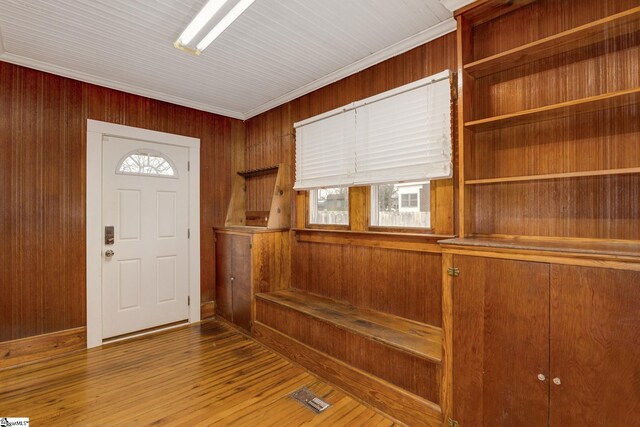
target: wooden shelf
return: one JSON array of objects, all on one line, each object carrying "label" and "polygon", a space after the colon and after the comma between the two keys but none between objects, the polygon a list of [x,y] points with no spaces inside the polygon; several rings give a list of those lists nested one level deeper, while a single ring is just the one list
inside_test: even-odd
[{"label": "wooden shelf", "polygon": [[506,250],[511,252],[518,251],[526,253],[548,253],[576,257],[602,258],[611,260],[636,262],[640,261],[640,241],[617,241],[592,239],[527,237],[489,237],[479,236],[444,240],[438,242],[445,247],[455,247],[473,250],[486,251]]},{"label": "wooden shelf", "polygon": [[594,96],[537,108],[504,115],[466,122],[465,127],[473,131],[478,132],[488,131],[535,122],[560,118],[573,115],[616,108],[640,103],[640,88],[634,88],[632,89],[619,91],[602,95]]},{"label": "wooden shelf", "polygon": [[575,172],[559,173],[536,175],[519,176],[495,178],[469,180],[464,182],[467,185],[475,185],[499,183],[519,182],[528,181],[559,179],[563,179],[581,177],[601,176],[614,175],[635,174],[640,173],[640,167],[636,167],[632,168],[613,169],[605,170],[585,171]]},{"label": "wooden shelf", "polygon": [[[225,227],[252,226],[261,226],[270,229],[278,229],[289,228],[291,217],[290,207],[291,191],[289,167],[286,163],[282,164],[249,170],[239,171],[233,178],[232,192],[225,221]],[[247,179],[272,173],[277,173],[272,194],[270,200],[270,211],[247,211],[246,204]]]},{"label": "wooden shelf", "polygon": [[278,171],[279,165],[274,165],[266,167],[253,169],[250,170],[238,171],[237,174],[245,178],[253,177],[263,175],[270,174],[274,173]]},{"label": "wooden shelf", "polygon": [[492,74],[563,53],[590,45],[602,41],[606,33],[606,38],[613,38],[640,30],[640,6],[625,11],[536,41],[465,65],[463,69],[476,78]]},{"label": "wooden shelf", "polygon": [[442,328],[435,327],[384,313],[370,310],[360,309],[351,305],[296,290],[291,289],[285,291],[257,294],[256,299],[283,306],[350,332],[426,359],[439,364],[442,358]]}]

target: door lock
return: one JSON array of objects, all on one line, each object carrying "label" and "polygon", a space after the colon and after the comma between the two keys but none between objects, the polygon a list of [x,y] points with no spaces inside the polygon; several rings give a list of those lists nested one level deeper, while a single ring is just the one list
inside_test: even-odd
[{"label": "door lock", "polygon": [[104,235],[105,241],[105,245],[113,245],[114,243],[114,235],[115,237],[114,230],[114,226],[105,226],[105,237]]}]

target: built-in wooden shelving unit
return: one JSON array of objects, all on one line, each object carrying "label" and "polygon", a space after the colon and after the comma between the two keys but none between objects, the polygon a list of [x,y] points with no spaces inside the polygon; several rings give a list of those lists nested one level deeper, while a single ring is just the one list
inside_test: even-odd
[{"label": "built-in wooden shelving unit", "polygon": [[[290,207],[291,189],[288,164],[282,163],[277,165],[248,170],[238,171],[233,179],[232,194],[228,209],[225,223],[225,227],[243,227],[252,226],[265,227],[269,229],[285,229],[290,227],[291,212]],[[269,211],[247,211],[246,202],[247,180],[270,174],[276,174],[275,184],[271,196]]]},{"label": "built-in wooden shelving unit", "polygon": [[609,38],[616,37],[640,30],[640,6],[635,8],[601,19],[592,22],[521,46],[464,65],[464,70],[476,78],[495,73],[584,47],[603,41],[605,37]]},{"label": "built-in wooden shelving unit", "polygon": [[557,173],[537,175],[502,177],[498,178],[478,179],[464,181],[466,185],[477,185],[497,183],[533,181],[559,179],[613,175],[636,174],[640,173],[640,167],[636,167],[634,168],[626,168],[616,169],[583,171],[575,172]]},{"label": "built-in wooden shelving unit", "polygon": [[[562,239],[640,240],[640,140],[637,126],[629,125],[640,121],[640,86],[638,76],[640,64],[640,5],[630,1],[585,8],[575,6],[563,20],[546,21],[528,33],[518,33],[517,28],[537,13],[567,13],[559,3],[542,0],[509,5],[494,1],[478,2],[457,15],[462,87],[458,103],[459,135],[460,236],[471,240],[480,235],[511,235],[516,238],[541,235],[552,240],[548,245],[563,246]],[[467,239],[451,243],[469,245]],[[606,250],[596,245],[594,251]]]},{"label": "built-in wooden shelving unit", "polygon": [[490,131],[507,127],[532,123],[565,117],[573,115],[598,111],[638,104],[640,103],[640,87],[627,90],[619,91],[612,93],[589,97],[556,104],[483,119],[470,121],[464,124],[467,128],[476,132]]}]

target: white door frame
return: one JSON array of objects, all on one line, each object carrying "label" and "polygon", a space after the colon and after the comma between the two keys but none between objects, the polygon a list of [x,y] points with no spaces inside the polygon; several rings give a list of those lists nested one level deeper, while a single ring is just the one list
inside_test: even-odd
[{"label": "white door frame", "polygon": [[180,146],[188,148],[190,165],[189,182],[189,226],[190,230],[189,249],[189,294],[190,298],[189,323],[200,321],[200,139],[98,121],[88,119],[87,123],[86,168],[86,292],[87,326],[87,349],[102,345],[102,273],[103,251],[102,212],[102,143],[104,135]]}]

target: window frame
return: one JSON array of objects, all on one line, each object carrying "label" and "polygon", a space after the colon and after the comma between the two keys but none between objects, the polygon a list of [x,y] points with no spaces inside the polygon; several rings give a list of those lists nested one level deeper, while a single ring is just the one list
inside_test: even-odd
[{"label": "window frame", "polygon": [[366,215],[366,231],[377,232],[384,232],[402,234],[433,234],[433,226],[435,213],[433,208],[435,199],[434,188],[433,184],[434,180],[429,180],[430,184],[430,209],[431,219],[429,227],[398,227],[374,225],[372,223],[372,210],[373,204],[372,192],[375,185],[367,186],[368,191],[366,191],[365,203]]},{"label": "window frame", "polygon": [[352,207],[351,198],[351,191],[348,192],[348,201],[349,205],[348,214],[348,224],[321,224],[311,223],[310,219],[311,217],[311,206],[312,200],[310,195],[312,190],[305,190],[305,201],[304,205],[305,211],[305,227],[303,227],[307,229],[330,230],[337,230],[346,231],[351,230],[351,223],[352,215],[351,211]]}]

